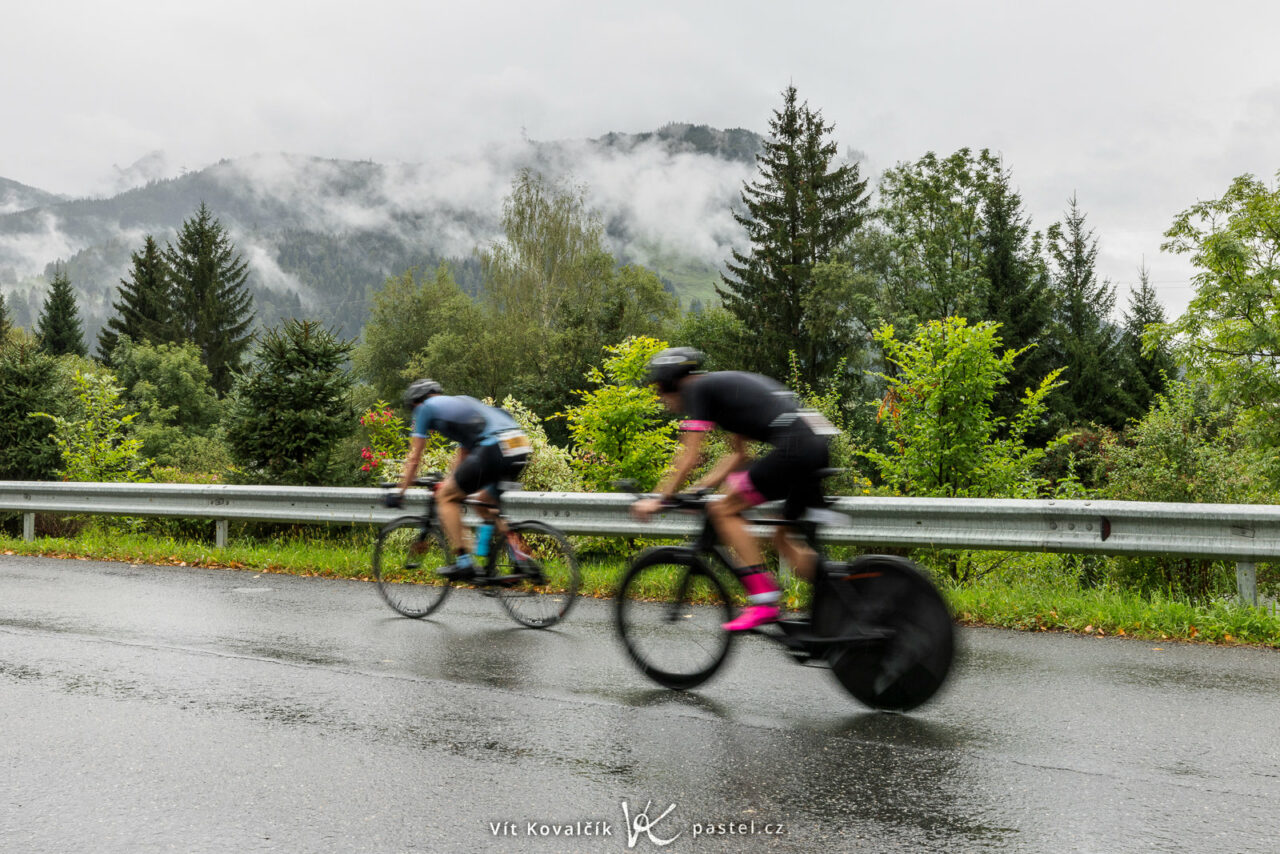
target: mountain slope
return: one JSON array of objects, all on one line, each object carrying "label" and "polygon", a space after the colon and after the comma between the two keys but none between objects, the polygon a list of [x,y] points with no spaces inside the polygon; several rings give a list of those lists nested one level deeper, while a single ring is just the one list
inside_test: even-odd
[{"label": "mountain slope", "polygon": [[603,217],[610,246],[621,263],[642,263],[656,270],[685,303],[696,297],[706,303],[721,264],[744,237],[730,214],[745,180],[752,176],[761,138],[752,132],[675,123],[648,134],[610,134],[600,139],[498,146],[467,156],[414,164],[382,164],[273,153],[222,162],[177,178],[153,182],[109,198],[66,200],[25,187],[16,204],[37,203],[0,215],[0,283],[20,325],[33,324],[53,262],[61,260],[78,292],[88,337],[108,318],[118,282],[147,234],[167,242],[203,200],[228,229],[248,263],[260,323],[301,315],[318,318],[351,337],[362,329],[370,297],[389,276],[450,261],[461,284],[473,293],[480,282],[473,251],[499,239],[502,203],[518,170],[531,167],[552,179],[585,185],[588,202]]}]

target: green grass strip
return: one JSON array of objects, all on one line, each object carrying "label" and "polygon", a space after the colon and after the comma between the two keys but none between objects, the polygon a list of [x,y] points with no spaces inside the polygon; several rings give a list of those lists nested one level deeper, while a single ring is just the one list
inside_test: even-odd
[{"label": "green grass strip", "polygon": [[[1275,606],[1250,609],[1230,602],[1192,603],[1161,595],[1144,596],[1128,591],[1109,589],[1078,590],[993,583],[944,590],[959,623],[1032,631],[1063,631],[1103,637],[1127,637],[1158,641],[1172,640],[1257,645],[1280,649],[1280,614]],[[89,527],[73,539],[42,537],[28,544],[19,538],[0,535],[0,553],[168,565],[230,568],[334,578],[371,580],[372,538],[360,531],[324,538],[284,536],[270,541],[231,540],[223,550],[206,543]],[[627,563],[626,557],[585,555],[581,559],[582,595],[600,598],[612,597]],[[808,585],[789,578],[783,598],[789,608],[802,609],[808,601]]]}]

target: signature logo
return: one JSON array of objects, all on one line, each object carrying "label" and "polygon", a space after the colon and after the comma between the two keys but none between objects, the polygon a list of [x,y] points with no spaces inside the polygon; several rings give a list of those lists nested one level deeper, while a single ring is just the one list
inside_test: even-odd
[{"label": "signature logo", "polygon": [[628,849],[634,848],[642,834],[646,835],[651,843],[659,847],[667,846],[676,840],[684,831],[680,831],[668,839],[663,839],[654,835],[654,828],[674,810],[676,805],[673,803],[657,817],[651,819],[648,814],[652,804],[651,800],[646,803],[644,810],[637,812],[633,817],[630,813],[628,804],[625,800],[621,804],[628,837]]}]

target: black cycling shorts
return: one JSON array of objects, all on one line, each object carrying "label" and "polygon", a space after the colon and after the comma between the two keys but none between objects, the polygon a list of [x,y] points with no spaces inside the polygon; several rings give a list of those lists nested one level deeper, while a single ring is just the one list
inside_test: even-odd
[{"label": "black cycling shorts", "polygon": [[501,496],[501,483],[518,480],[528,461],[528,453],[505,456],[498,443],[477,446],[471,451],[453,473],[453,478],[463,493],[469,495],[482,490],[487,490],[495,501]]},{"label": "black cycling shorts", "polygon": [[797,422],[782,430],[774,439],[774,448],[770,453],[751,464],[746,470],[730,476],[729,482],[733,490],[755,505],[770,500],[784,499],[783,517],[792,520],[798,519],[809,507],[824,507],[826,503],[819,471],[829,466],[829,436],[816,434],[802,423]]}]

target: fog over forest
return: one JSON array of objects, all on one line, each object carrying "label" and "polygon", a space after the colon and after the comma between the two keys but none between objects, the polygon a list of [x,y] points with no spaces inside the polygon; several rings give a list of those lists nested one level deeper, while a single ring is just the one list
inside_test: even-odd
[{"label": "fog over forest", "polygon": [[66,199],[10,181],[0,182],[0,285],[19,325],[33,325],[54,263],[66,263],[90,337],[109,316],[117,285],[148,233],[164,244],[203,200],[226,226],[252,269],[251,283],[263,323],[301,312],[336,325],[346,335],[358,334],[368,298],[389,275],[450,260],[464,286],[473,290],[478,282],[473,253],[500,237],[503,201],[516,174],[525,167],[585,190],[587,204],[602,216],[610,248],[620,262],[642,264],[656,270],[687,307],[693,299],[707,300],[722,263],[746,237],[731,215],[745,180],[752,178],[759,135],[675,123],[650,134],[611,134],[600,139],[543,143],[527,140],[417,163],[326,160],[301,154],[264,153],[166,177],[173,168],[159,151],[116,173],[121,192],[92,199]]}]

